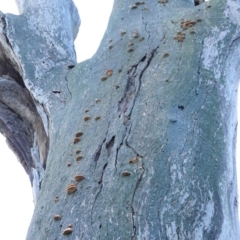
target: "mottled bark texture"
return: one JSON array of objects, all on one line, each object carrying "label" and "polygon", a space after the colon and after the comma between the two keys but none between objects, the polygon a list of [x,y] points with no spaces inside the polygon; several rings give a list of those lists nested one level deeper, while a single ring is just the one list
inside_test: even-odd
[{"label": "mottled bark texture", "polygon": [[[11,80],[7,77],[2,76],[2,81],[12,81],[8,85],[19,85],[17,89],[24,88],[22,100],[18,100],[20,110],[12,110],[11,101],[3,100],[1,118],[8,116],[8,111],[12,111],[12,119],[23,115],[26,123],[17,128],[23,139],[29,139],[25,146],[41,145],[36,128],[44,128],[47,141],[49,148],[44,176],[27,239],[42,240],[65,239],[79,240],[112,239],[183,239],[196,240],[223,239],[238,239],[238,223],[235,161],[236,119],[236,104],[238,83],[240,71],[240,29],[239,4],[233,0],[213,0],[196,6],[192,0],[151,0],[143,2],[137,2],[126,0],[115,0],[113,10],[106,33],[97,52],[91,59],[81,63],[68,72],[68,67],[75,63],[72,45],[68,42],[75,30],[67,31],[75,25],[66,24],[61,28],[65,20],[72,22],[70,15],[66,14],[51,35],[49,23],[45,19],[35,20],[37,8],[33,11],[29,0],[26,4],[26,8],[19,6],[23,14],[19,17],[10,15],[2,16],[6,23],[3,27],[2,39],[4,52],[10,46],[6,56],[13,56],[5,68],[12,70]],[[7,136],[13,134],[16,127],[13,123],[4,125],[3,130]],[[33,113],[30,118],[25,110],[26,99],[32,99],[27,110]],[[36,120],[41,119],[38,127],[33,127]],[[83,180],[76,182],[75,176],[82,176]],[[62,0],[59,4],[69,4],[71,2]],[[8,84],[3,86],[3,92],[7,91]],[[27,165],[28,150],[24,159]],[[76,191],[70,194],[66,191],[73,191],[76,186]]]},{"label": "mottled bark texture", "polygon": [[[66,75],[72,65],[76,64],[76,57],[73,42],[77,34],[80,21],[77,10],[71,0],[32,1],[28,0],[17,1],[21,16],[0,13],[0,124],[0,130],[6,138],[9,146],[16,154],[30,178],[33,188],[34,196],[35,200],[40,187],[46,164],[52,125],[50,124],[53,115],[51,110],[58,101],[64,101],[64,94],[70,94],[66,88]],[[54,98],[60,99],[55,102]]]}]

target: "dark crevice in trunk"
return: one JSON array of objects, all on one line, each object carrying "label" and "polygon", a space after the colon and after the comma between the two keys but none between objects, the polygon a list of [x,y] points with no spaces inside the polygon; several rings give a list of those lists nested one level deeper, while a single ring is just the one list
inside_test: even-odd
[{"label": "dark crevice in trunk", "polygon": [[0,132],[6,137],[7,143],[16,155],[20,161],[20,162],[29,176],[32,184],[34,179],[33,168],[39,175],[38,179],[41,179],[42,173],[38,166],[40,165],[45,169],[49,145],[49,140],[44,127],[43,121],[36,107],[37,102],[26,87],[24,81],[23,73],[20,62],[15,55],[10,42],[5,32],[6,24],[4,17],[1,17],[0,21],[4,27],[4,31],[0,35]]},{"label": "dark crevice in trunk", "polygon": [[98,148],[95,153],[93,158],[94,162],[97,162],[98,161],[101,154],[101,151],[103,146],[106,141],[106,137],[105,137],[101,144],[98,146]]},{"label": "dark crevice in trunk", "polygon": [[108,152],[108,156],[110,156],[112,152],[112,149],[114,145],[115,141],[115,136],[113,136],[110,140],[110,141],[106,143],[106,148]]},{"label": "dark crevice in trunk", "polygon": [[204,0],[194,0],[195,7],[196,6],[197,6],[203,3],[204,2],[206,1]]}]

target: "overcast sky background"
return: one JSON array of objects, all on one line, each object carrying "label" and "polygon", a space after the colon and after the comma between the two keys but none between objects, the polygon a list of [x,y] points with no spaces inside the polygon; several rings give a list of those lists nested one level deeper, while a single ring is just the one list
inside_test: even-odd
[{"label": "overcast sky background", "polygon": [[[6,145],[4,137],[0,134],[0,189],[1,193],[0,198],[0,223],[1,235],[0,239],[5,240],[25,240],[26,235],[33,211],[34,206],[32,192],[30,182],[26,173],[16,158]],[[74,0],[74,1],[78,8],[81,19],[81,25],[78,37],[75,42],[78,60],[80,62],[91,57],[95,53],[105,31],[112,8],[113,0]],[[18,14],[14,0],[0,0],[0,10],[5,13],[9,13]],[[240,149],[238,145],[236,149]],[[239,158],[237,155],[237,161]]]}]

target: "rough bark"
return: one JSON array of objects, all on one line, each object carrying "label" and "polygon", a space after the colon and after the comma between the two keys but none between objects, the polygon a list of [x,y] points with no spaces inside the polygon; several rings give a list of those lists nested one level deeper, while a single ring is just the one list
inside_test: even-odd
[{"label": "rough bark", "polygon": [[[71,224],[69,239],[238,239],[238,223],[235,161],[236,119],[236,104],[240,58],[239,4],[232,0],[207,2],[197,6],[190,0],[130,2],[126,0],[116,0],[106,33],[98,50],[94,57],[69,70],[75,62],[72,41],[76,31],[73,27],[78,18],[72,14],[72,1],[52,1],[41,11],[38,19],[34,13],[42,8],[32,6],[30,1],[20,1],[20,9],[23,14],[18,17],[10,15],[2,16],[1,50],[3,70],[10,69],[9,77],[1,76],[1,93],[0,118],[3,123],[1,129],[7,137],[14,135],[15,142],[10,142],[28,169],[36,168],[33,163],[41,163],[45,171],[33,218],[27,235],[28,240],[66,239],[63,231]],[[48,21],[42,22],[49,17],[49,8],[59,6],[57,22],[59,26],[52,30]],[[17,143],[21,143],[20,132],[27,141],[25,149],[19,150]],[[67,185],[75,183],[77,190],[69,195],[66,190]],[[30,149],[35,149],[40,156],[46,156],[36,160],[32,157]],[[85,178],[76,184],[75,177],[81,174]],[[54,220],[54,216],[60,214],[61,220]],[[12,98],[8,93],[11,90],[16,92]],[[9,120],[22,121],[22,125]],[[17,92],[22,88],[21,98]],[[14,129],[19,130],[16,138]],[[18,102],[19,107],[14,104],[14,99]],[[47,14],[43,19],[41,14]]]}]

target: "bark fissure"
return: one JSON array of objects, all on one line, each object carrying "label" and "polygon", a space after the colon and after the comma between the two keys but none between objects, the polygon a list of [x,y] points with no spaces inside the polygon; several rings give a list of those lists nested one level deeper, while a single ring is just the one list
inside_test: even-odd
[{"label": "bark fissure", "polygon": [[144,164],[142,160],[141,163],[141,167],[142,171],[139,177],[135,186],[135,188],[133,192],[131,203],[132,219],[132,230],[133,228],[132,240],[134,240],[136,235],[136,231],[135,218],[134,200],[137,190],[142,180],[143,176],[145,172]]},{"label": "bark fissure", "polygon": [[98,147],[95,153],[93,158],[94,162],[97,162],[98,161],[101,154],[102,148],[105,142],[106,142],[107,134],[106,132],[106,135],[102,142]]},{"label": "bark fissure", "polygon": [[115,134],[106,144],[106,148],[108,152],[108,157],[111,155],[112,151],[115,141]]},{"label": "bark fissure", "polygon": [[70,95],[71,100],[72,98],[72,94],[69,87],[67,76],[65,77],[66,85],[67,89]]},{"label": "bark fissure", "polygon": [[95,205],[96,202],[102,190],[103,186],[103,179],[106,167],[107,167],[108,163],[109,162],[105,163],[102,170],[100,179],[99,179],[98,183],[100,186],[100,188],[95,197],[91,208],[91,226],[93,226],[94,222],[93,217],[93,213]]}]

